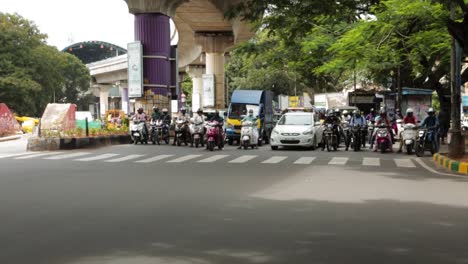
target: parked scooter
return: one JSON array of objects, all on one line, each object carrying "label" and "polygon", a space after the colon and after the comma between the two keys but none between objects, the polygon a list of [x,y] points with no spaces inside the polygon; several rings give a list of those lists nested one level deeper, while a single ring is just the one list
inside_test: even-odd
[{"label": "parked scooter", "polygon": [[130,128],[131,136],[132,140],[135,145],[139,142],[141,142],[141,144],[148,144],[148,136],[145,127],[145,122],[143,121],[138,121],[140,122],[135,121],[131,124]]},{"label": "parked scooter", "polygon": [[401,133],[400,139],[404,144],[408,155],[411,155],[414,149],[416,140],[417,138],[417,132],[416,125],[414,124],[408,123],[403,126],[403,130]]},{"label": "parked scooter", "polygon": [[187,147],[189,138],[188,133],[189,133],[188,128],[187,121],[185,120],[176,120],[175,123],[175,136],[174,140],[178,147],[182,145],[183,142]]},{"label": "parked scooter", "polygon": [[436,140],[434,135],[435,133],[435,128],[431,128],[427,129],[420,129],[418,132],[418,137],[416,141],[415,150],[417,156],[420,157],[424,156],[425,151],[430,151],[432,155],[435,154],[438,150],[434,141],[435,140]]},{"label": "parked scooter", "polygon": [[322,149],[323,151],[326,147],[327,149],[327,151],[331,151],[332,147],[335,152],[338,148],[338,140],[336,134],[334,125],[330,124],[327,124],[323,132],[323,140]]},{"label": "parked scooter", "polygon": [[249,147],[254,148],[258,148],[258,141],[259,143],[258,134],[258,129],[255,123],[250,121],[245,121],[242,123],[241,136],[241,143],[244,149],[248,149]]},{"label": "parked scooter", "polygon": [[204,147],[204,123],[202,122],[198,123],[195,123],[190,125],[190,131],[192,143],[192,147],[193,146],[193,143],[197,149],[201,144],[201,147]]},{"label": "parked scooter", "polygon": [[217,122],[218,121],[213,121],[208,123],[207,122],[206,128],[207,126],[207,149],[211,150],[212,152],[217,145],[219,149],[221,149],[220,150],[224,148],[224,140],[225,136],[223,131],[222,130],[222,124]]},{"label": "parked scooter", "polygon": [[385,153],[388,150],[392,151],[392,145],[391,139],[389,133],[388,126],[378,126],[375,135],[377,142],[377,149],[381,151],[381,153]]}]

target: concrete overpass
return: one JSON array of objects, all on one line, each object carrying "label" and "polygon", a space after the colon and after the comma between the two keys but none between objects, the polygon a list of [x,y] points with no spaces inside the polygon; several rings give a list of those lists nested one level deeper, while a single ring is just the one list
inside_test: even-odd
[{"label": "concrete overpass", "polygon": [[[144,97],[135,99],[135,108],[142,107],[148,109],[156,103],[161,107],[169,107],[171,90],[175,88],[174,77],[178,75],[173,71],[182,71],[190,75],[193,81],[193,94],[194,108],[203,107],[224,108],[226,104],[226,91],[224,77],[225,54],[236,44],[249,39],[253,34],[250,25],[239,20],[226,20],[223,15],[231,6],[239,2],[238,0],[125,0],[129,8],[129,12],[135,15],[135,40],[141,41],[143,45],[144,77]],[[91,73],[105,96],[106,86],[118,83],[125,86],[127,69],[125,55],[120,57],[89,65]],[[210,98],[209,94],[203,91],[203,75],[214,77],[214,95]],[[174,21],[178,34],[177,52],[171,49],[170,18]],[[177,65],[174,69],[172,65],[177,57]]]}]

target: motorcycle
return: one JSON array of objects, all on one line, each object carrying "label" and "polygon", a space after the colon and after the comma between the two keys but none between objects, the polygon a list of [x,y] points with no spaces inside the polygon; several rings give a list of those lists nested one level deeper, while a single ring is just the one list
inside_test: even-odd
[{"label": "motorcycle", "polygon": [[392,144],[389,133],[388,126],[378,126],[378,127],[375,134],[377,142],[377,148],[382,152],[380,153],[385,153],[385,152],[387,149],[392,150]]},{"label": "motorcycle", "polygon": [[139,142],[141,142],[141,144],[148,144],[148,136],[145,127],[145,121],[135,121],[131,124],[130,129],[132,140],[135,145]]},{"label": "motorcycle", "polygon": [[417,137],[416,129],[416,125],[414,124],[408,123],[410,124],[406,124],[403,126],[403,130],[401,133],[400,139],[404,144],[406,148],[406,151],[408,155],[412,154],[415,144]]},{"label": "motorcycle", "polygon": [[438,151],[436,148],[434,140],[435,140],[435,128],[431,128],[429,129],[420,129],[418,132],[418,137],[416,141],[415,148],[415,152],[418,157],[420,157],[424,156],[425,151],[430,151],[432,155],[436,153]]},{"label": "motorcycle", "polygon": [[188,143],[187,141],[188,139],[188,130],[187,121],[185,120],[180,120],[180,119],[175,121],[175,136],[174,141],[176,142],[177,146],[181,146],[183,142],[187,147]]},{"label": "motorcycle", "polygon": [[[224,146],[224,139],[225,137],[224,132],[221,132],[222,126],[222,124],[221,124],[216,121],[212,121],[212,122],[207,123],[206,128],[207,126],[207,149],[211,151],[213,151],[216,145],[221,150]],[[223,135],[220,134],[223,133]]]},{"label": "motorcycle", "polygon": [[323,132],[323,141],[322,150],[324,150],[326,146],[328,152],[329,151],[330,151],[332,147],[335,151],[338,149],[338,141],[335,130],[336,129],[333,124],[327,124]]},{"label": "motorcycle", "polygon": [[151,121],[150,124],[150,137],[153,144],[154,146],[156,143],[160,144],[159,135],[159,129],[157,125],[157,121]]},{"label": "motorcycle", "polygon": [[191,125],[190,127],[190,131],[192,142],[192,147],[194,142],[196,149],[200,144],[202,148],[203,146],[204,148],[204,123],[202,122],[200,123],[196,123]]},{"label": "motorcycle", "polygon": [[258,130],[254,122],[248,121],[246,121],[242,123],[241,136],[241,143],[244,149],[248,149],[248,147],[255,148],[259,147],[258,146],[259,139],[258,138]]},{"label": "motorcycle", "polygon": [[351,129],[348,121],[342,121],[341,124],[341,130],[343,134],[343,139],[346,149],[347,151],[350,145]]},{"label": "motorcycle", "polygon": [[361,145],[365,144],[365,138],[363,138],[363,134],[361,125],[356,125],[351,128],[350,143],[349,143],[353,149],[354,151],[358,151],[361,149]]}]

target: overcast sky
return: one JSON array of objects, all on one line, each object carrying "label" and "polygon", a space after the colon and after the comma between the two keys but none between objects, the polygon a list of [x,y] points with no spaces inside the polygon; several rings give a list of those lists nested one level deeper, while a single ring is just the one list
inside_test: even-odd
[{"label": "overcast sky", "polygon": [[133,31],[134,19],[133,15],[128,13],[128,8],[124,0],[81,0],[77,1],[67,0],[0,0],[0,12],[14,13],[15,12],[28,19],[34,21],[42,33],[48,34],[48,44],[55,46],[60,50],[73,43],[84,41],[95,40],[103,41],[118,45],[126,49],[127,43],[134,41],[134,35]]}]

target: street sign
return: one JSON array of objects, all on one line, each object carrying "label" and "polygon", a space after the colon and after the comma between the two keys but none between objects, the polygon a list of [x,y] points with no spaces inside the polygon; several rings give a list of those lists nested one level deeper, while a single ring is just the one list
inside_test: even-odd
[{"label": "street sign", "polygon": [[128,53],[128,89],[129,97],[142,97],[143,93],[143,48],[141,42],[136,42],[128,43],[127,47]]},{"label": "street sign", "polygon": [[203,107],[215,107],[215,75],[213,74],[204,74],[203,77]]}]

